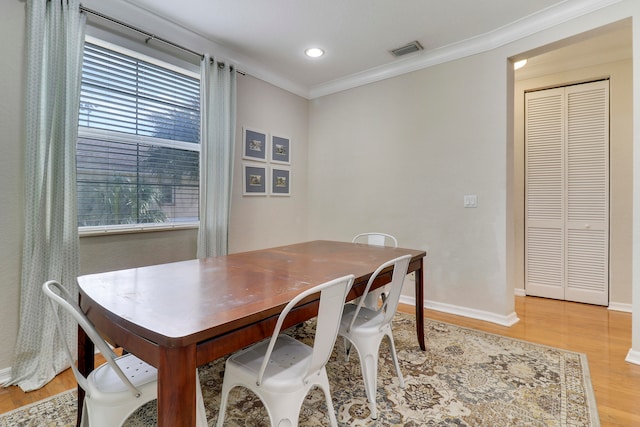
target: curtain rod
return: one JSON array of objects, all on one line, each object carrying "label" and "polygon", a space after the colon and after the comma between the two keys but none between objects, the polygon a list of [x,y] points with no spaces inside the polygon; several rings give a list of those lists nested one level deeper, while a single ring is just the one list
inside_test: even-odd
[{"label": "curtain rod", "polygon": [[81,11],[98,17],[127,28],[131,30],[147,36],[145,43],[147,43],[151,40],[156,40],[178,49],[196,56],[203,58],[204,56],[203,54],[184,47],[150,33],[128,24],[105,15],[96,11],[87,8],[81,5],[80,8]]}]

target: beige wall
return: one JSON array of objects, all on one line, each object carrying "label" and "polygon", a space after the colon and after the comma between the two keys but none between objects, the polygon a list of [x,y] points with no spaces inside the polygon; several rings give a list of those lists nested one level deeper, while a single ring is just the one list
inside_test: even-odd
[{"label": "beige wall", "polygon": [[[307,240],[307,210],[308,200],[307,175],[308,161],[307,138],[308,116],[308,101],[248,75],[238,77],[238,106],[236,160],[234,175],[235,181],[231,214],[229,251],[236,252],[280,245]],[[242,148],[241,139],[243,126],[257,129],[280,136],[289,137],[291,142],[291,197],[242,196]]]},{"label": "beige wall", "polygon": [[[621,130],[621,134],[615,139],[623,138],[626,131],[619,123],[614,123],[614,120],[631,120],[631,128],[636,130],[632,135],[631,151],[632,165],[640,165],[640,135],[637,131],[640,127],[640,89],[640,28],[638,24],[640,17],[640,2],[632,0],[623,0],[584,16],[547,29],[500,48],[506,53],[506,57],[512,57],[534,51],[545,50],[556,42],[598,28],[630,19],[632,23],[632,69],[625,72],[631,73],[631,86],[627,87],[628,93],[618,93],[619,97],[631,96],[632,110],[637,112],[628,119],[629,111],[620,110],[620,116],[612,116],[611,126]],[[611,279],[611,302],[624,304],[630,290],[624,286],[625,276],[630,272],[623,267],[627,259],[630,263],[632,310],[636,313],[640,312],[640,259],[637,255],[640,251],[640,168],[632,166],[629,173],[633,182],[632,189],[632,213],[622,213],[624,202],[620,202],[627,190],[624,185],[613,187],[614,182],[619,183],[625,180],[613,174],[621,175],[630,170],[621,162],[616,161],[616,173],[612,169],[612,191],[611,198],[616,198],[616,207],[611,206],[611,214],[631,224],[627,231],[631,247],[630,253],[623,253],[626,244],[623,230],[619,228],[612,233],[611,238],[615,238],[616,252]],[[632,347],[627,355],[626,360],[640,365],[640,315],[634,315],[632,321]],[[516,200],[512,191],[510,198],[514,207],[523,202]],[[624,215],[631,215],[626,220]]]},{"label": "beige wall", "polygon": [[[552,74],[515,82],[515,172],[516,209],[516,247],[524,249],[524,91],[593,80],[605,77],[610,78],[610,292],[609,297],[610,303],[624,305],[630,308],[632,300],[631,285],[632,259],[631,255],[632,203],[633,142],[632,101],[632,60],[627,60]],[[524,289],[524,253],[520,249],[517,253],[516,272],[516,288]]]},{"label": "beige wall", "polygon": [[[380,230],[396,234],[402,245],[427,249],[426,292],[427,306],[494,321],[513,321],[513,294],[516,285],[522,283],[522,196],[515,197],[519,183],[514,177],[522,173],[517,144],[514,140],[514,85],[509,58],[630,17],[638,17],[640,9],[638,2],[625,1],[479,54],[311,101],[309,151],[310,230],[312,236],[345,239],[359,231]],[[626,63],[599,70],[587,70],[589,77],[595,73],[615,73],[614,103],[616,116],[612,120],[612,163],[612,213],[618,221],[612,229],[612,301],[629,304],[631,271],[630,155],[633,142],[629,115],[634,101],[631,90],[633,79],[638,77]],[[479,207],[465,210],[462,203],[464,194],[478,194]]]},{"label": "beige wall", "polygon": [[[309,179],[310,205],[309,211],[311,236],[344,240],[361,231],[383,231],[396,235],[401,246],[424,249],[428,252],[426,264],[426,297],[430,304],[457,306],[505,321],[514,314],[513,286],[506,281],[506,245],[507,105],[507,69],[504,59],[490,53],[466,58],[311,101],[309,149],[310,157]],[[478,195],[478,208],[463,208],[463,196],[472,194]]]},{"label": "beige wall", "polygon": [[192,259],[196,257],[197,229],[164,231],[84,237],[80,237],[80,274],[88,274],[118,269],[131,268],[154,264]]},{"label": "beige wall", "polygon": [[[230,253],[296,242],[305,240],[307,235],[307,178],[304,172],[307,168],[307,100],[252,77],[238,75],[238,100],[235,161],[234,166],[234,184],[232,196],[229,248]],[[138,233],[106,236],[82,237],[80,241],[82,274],[196,258],[197,229]],[[292,147],[292,197],[250,197],[242,195],[242,125],[291,137]]]},{"label": "beige wall", "polygon": [[[511,266],[515,245],[514,228],[509,221],[518,202],[510,188],[513,183],[514,130],[511,123],[514,89],[506,58],[630,16],[640,20],[640,1],[625,0],[599,11],[478,54],[394,78],[309,101],[304,100],[251,77],[239,79],[238,134],[243,125],[289,134],[293,142],[292,198],[239,198],[240,159],[237,154],[230,249],[236,251],[314,238],[347,240],[360,231],[379,230],[396,234],[402,246],[427,249],[426,299],[441,309],[464,309],[464,314],[499,322],[512,320],[515,271]],[[0,2],[0,61],[2,97],[0,101],[0,132],[3,152],[0,161],[0,326],[0,370],[10,365],[17,328],[22,220],[23,148],[24,2],[15,1]],[[83,238],[81,243],[83,272],[154,262],[148,252],[163,247],[158,258],[169,260],[193,257],[194,231],[173,231],[154,234]],[[633,104],[640,109],[640,32],[634,24]],[[167,30],[166,38],[204,52],[208,42],[179,28],[173,35]],[[640,308],[640,261],[634,263],[634,307]],[[633,343],[640,355],[640,316],[634,316]],[[464,209],[463,195],[477,194],[479,208]],[[635,214],[634,247],[640,249],[640,215]],[[640,164],[640,137],[634,136],[636,164]],[[624,283],[625,269],[616,267],[615,283]],[[628,297],[619,285],[612,296],[621,301]],[[94,9],[111,7],[96,0],[87,2]],[[634,126],[640,129],[640,115],[634,115]],[[126,15],[128,20],[142,23],[138,17]],[[611,194],[616,200],[626,197],[622,194]],[[111,15],[125,14],[113,8]],[[615,215],[625,206],[617,204]],[[635,173],[635,181],[640,183],[640,173]],[[624,264],[624,255],[615,255]],[[640,185],[635,185],[637,201]]]},{"label": "beige wall", "polygon": [[[237,144],[231,212],[232,216],[229,247],[232,252],[307,240],[307,131],[308,117],[307,100],[250,76],[238,76]],[[1,72],[0,87],[0,130],[2,149],[0,160],[0,296],[0,362],[0,379],[11,364],[17,334],[19,310],[22,229],[23,225],[24,135],[23,128],[25,56],[25,3],[13,0],[0,2],[0,68]],[[81,274],[196,258],[197,229],[85,237],[80,238]],[[241,167],[241,131],[243,124],[292,138],[292,197],[243,197]]]},{"label": "beige wall", "polygon": [[0,156],[0,334],[0,369],[10,366],[17,330],[19,307],[19,291],[24,202],[23,193],[24,178],[23,174],[24,152],[22,142],[24,138],[24,84],[23,77],[26,73],[24,56],[25,48],[25,35],[24,3],[16,1],[0,1],[0,37],[3,41],[0,45],[0,140],[2,154]]}]

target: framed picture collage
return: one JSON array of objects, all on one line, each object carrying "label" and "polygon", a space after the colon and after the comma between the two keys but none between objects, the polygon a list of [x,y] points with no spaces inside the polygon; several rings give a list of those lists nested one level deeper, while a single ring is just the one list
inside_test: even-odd
[{"label": "framed picture collage", "polygon": [[285,136],[273,134],[247,127],[243,127],[243,168],[243,196],[291,196],[291,139]]}]

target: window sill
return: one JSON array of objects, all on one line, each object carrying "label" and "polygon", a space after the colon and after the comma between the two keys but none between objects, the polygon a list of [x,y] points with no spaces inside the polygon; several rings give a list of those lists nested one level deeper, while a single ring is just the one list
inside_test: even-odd
[{"label": "window sill", "polygon": [[181,230],[188,229],[197,229],[199,226],[199,222],[188,222],[190,223],[168,224],[142,224],[115,226],[82,227],[78,229],[80,237],[88,237],[106,235],[131,234],[140,233]]}]

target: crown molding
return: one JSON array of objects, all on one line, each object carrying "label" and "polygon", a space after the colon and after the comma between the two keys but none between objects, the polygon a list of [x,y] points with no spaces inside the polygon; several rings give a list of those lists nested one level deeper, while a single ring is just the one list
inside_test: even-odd
[{"label": "crown molding", "polygon": [[419,53],[384,65],[311,87],[306,87],[270,71],[254,59],[238,53],[166,17],[162,17],[141,6],[134,0],[111,0],[105,3],[100,0],[84,0],[86,6],[122,20],[131,20],[143,13],[146,18],[140,20],[146,27],[155,28],[161,27],[173,34],[172,39],[197,51],[209,52],[216,57],[234,64],[243,72],[289,92],[307,99],[312,99],[361,86],[491,50],[502,46],[576,18],[626,0],[566,0],[556,5],[482,35],[436,49]]},{"label": "crown molding", "polygon": [[306,97],[312,99],[368,84],[473,55],[489,51],[584,15],[617,3],[623,0],[568,0],[559,4],[482,35],[440,48],[422,53],[387,65],[374,68],[310,88]]}]

